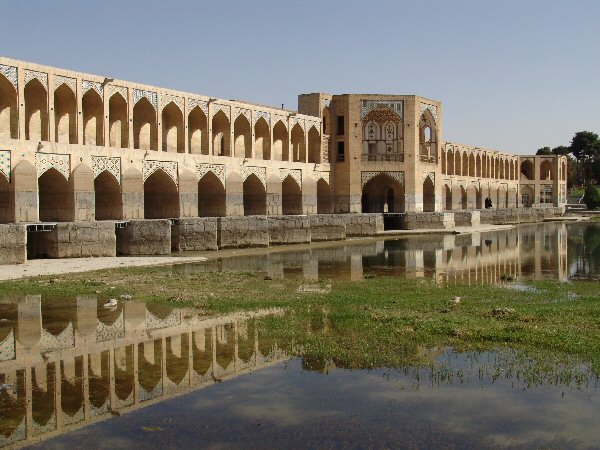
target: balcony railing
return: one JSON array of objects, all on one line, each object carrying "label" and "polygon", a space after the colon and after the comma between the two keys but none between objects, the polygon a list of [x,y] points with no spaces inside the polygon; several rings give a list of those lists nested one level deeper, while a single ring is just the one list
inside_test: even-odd
[{"label": "balcony railing", "polygon": [[404,154],[362,154],[362,158],[361,158],[363,162],[404,162]]}]

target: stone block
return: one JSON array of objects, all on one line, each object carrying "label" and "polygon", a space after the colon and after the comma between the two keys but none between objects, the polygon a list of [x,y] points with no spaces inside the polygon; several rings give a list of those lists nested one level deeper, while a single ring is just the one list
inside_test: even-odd
[{"label": "stone block", "polygon": [[50,257],[65,258],[89,257],[110,256],[116,256],[116,236],[114,223],[109,221],[74,222],[58,223],[56,226],[56,255]]},{"label": "stone block", "polygon": [[217,217],[209,217],[207,218],[201,218],[177,219],[171,228],[171,235],[172,249],[178,251],[190,251],[217,250]]},{"label": "stone block", "polygon": [[454,211],[454,218],[455,226],[464,226],[468,227],[475,226],[479,226],[481,222],[480,220],[481,218],[480,211],[472,210],[474,211],[468,210],[464,210],[462,211]]},{"label": "stone block", "polygon": [[352,214],[343,214],[339,216],[344,219],[346,228],[346,236],[349,237],[373,236],[384,230],[383,215],[375,213],[354,213]]},{"label": "stone block", "polygon": [[145,219],[143,220],[132,220],[127,223],[125,227],[117,230],[117,253],[125,255],[167,255],[171,253],[171,222],[167,219]]},{"label": "stone block", "polygon": [[309,217],[311,232],[311,241],[341,240],[346,239],[346,227],[345,220],[340,215],[334,214],[319,214],[317,215],[310,215]]},{"label": "stone block", "polygon": [[23,263],[27,260],[26,243],[26,229],[25,225],[15,224],[0,224],[0,265],[7,264],[16,264]]},{"label": "stone block", "polygon": [[293,215],[293,216],[268,216],[269,236],[269,245],[278,245],[304,243],[311,243],[311,237],[310,221],[308,216]]},{"label": "stone block", "polygon": [[411,213],[406,213],[403,218],[402,224],[402,228],[409,230],[432,229],[450,229],[455,227],[455,213],[451,212],[413,212]]},{"label": "stone block", "polygon": [[218,248],[268,247],[269,243],[269,229],[267,216],[241,216],[239,217],[221,217],[217,219],[217,242]]}]

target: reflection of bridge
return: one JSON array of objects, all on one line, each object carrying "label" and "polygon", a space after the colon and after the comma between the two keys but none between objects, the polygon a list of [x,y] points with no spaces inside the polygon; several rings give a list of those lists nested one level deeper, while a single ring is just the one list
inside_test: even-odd
[{"label": "reflection of bridge", "polygon": [[29,296],[22,300],[0,304],[1,315],[10,319],[0,324],[0,381],[11,386],[0,392],[0,446],[13,445],[19,446],[71,430],[111,416],[111,411],[128,412],[214,383],[287,358],[275,341],[259,337],[260,317],[281,313],[273,310],[202,319],[184,310],[173,310],[136,303],[120,304],[117,310],[109,312],[99,309],[97,298],[83,297],[61,304],[48,305],[37,296]]},{"label": "reflection of bridge", "polygon": [[267,272],[272,278],[282,278],[288,276],[300,276],[306,279],[332,278],[356,280],[362,279],[365,270],[415,277],[433,277],[438,281],[462,281],[472,283],[496,283],[504,275],[541,279],[547,276],[563,280],[567,278],[567,229],[565,224],[546,223],[487,232],[476,232],[468,234],[436,234],[393,240],[377,240],[356,243],[346,242],[325,247],[314,246],[297,251],[277,251],[208,261],[200,265],[182,266],[176,269],[189,272],[202,271],[244,271],[251,270]]}]

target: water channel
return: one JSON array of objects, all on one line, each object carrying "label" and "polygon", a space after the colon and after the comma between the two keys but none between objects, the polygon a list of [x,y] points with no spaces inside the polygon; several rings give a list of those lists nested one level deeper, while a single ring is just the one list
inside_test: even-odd
[{"label": "water channel", "polygon": [[[596,378],[580,363],[568,380],[554,374],[531,378],[527,355],[510,349],[484,352],[458,352],[451,348],[407,347],[407,366],[373,370],[353,370],[331,364],[316,364],[307,357],[290,356],[286,351],[290,343],[274,340],[268,332],[268,321],[287,312],[278,310],[247,311],[220,317],[200,317],[190,310],[137,302],[120,302],[112,312],[101,307],[102,299],[87,295],[50,301],[39,296],[0,298],[0,447],[41,446],[45,448],[154,448],[189,447],[249,448],[316,447],[505,448],[509,447],[578,448],[600,447],[600,396]],[[510,276],[513,280],[598,278],[600,274],[600,223],[550,223],[469,235],[432,235],[394,240],[353,241],[284,251],[250,252],[240,256],[172,267],[179,272],[238,270],[267,272],[271,277],[359,280],[371,274],[429,278],[441,283],[496,283]],[[311,327],[313,333],[327,333],[326,319]],[[428,364],[411,365],[411,356],[417,356]]]}]

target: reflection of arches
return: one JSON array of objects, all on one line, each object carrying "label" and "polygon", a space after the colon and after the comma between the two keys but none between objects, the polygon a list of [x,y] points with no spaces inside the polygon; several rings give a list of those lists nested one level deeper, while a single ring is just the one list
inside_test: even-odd
[{"label": "reflection of arches", "polygon": [[423,185],[423,212],[435,212],[435,195],[434,184],[429,176],[424,179]]},{"label": "reflection of arches", "polygon": [[266,191],[263,184],[255,174],[250,174],[243,183],[243,193],[244,215],[266,215]]},{"label": "reflection of arches", "polygon": [[38,182],[39,204],[39,217],[40,221],[74,221],[74,215],[73,194],[67,180],[63,175],[54,168],[51,168],[39,177]]},{"label": "reflection of arches", "polygon": [[77,123],[76,116],[77,102],[74,92],[65,84],[61,84],[54,94],[55,129],[56,142],[63,143],[69,143],[73,144],[77,143]]},{"label": "reflection of arches", "polygon": [[281,121],[278,121],[273,128],[273,146],[272,159],[276,160],[287,161],[289,160],[289,142],[287,129]]},{"label": "reflection of arches", "polygon": [[234,328],[232,324],[225,325],[217,325],[216,358],[217,366],[226,371],[233,362],[235,353],[235,339]]},{"label": "reflection of arches", "polygon": [[83,143],[87,145],[95,145],[99,146],[103,145],[104,137],[103,139],[104,124],[103,119],[104,115],[103,108],[103,102],[99,94],[94,89],[90,89],[82,96],[83,129]]},{"label": "reflection of arches", "polygon": [[282,183],[282,214],[287,215],[298,215],[302,214],[302,194],[300,186],[297,183],[289,174]]},{"label": "reflection of arches", "polygon": [[158,219],[175,218],[179,217],[179,197],[176,184],[162,169],[158,169],[153,174],[148,177],[144,183],[144,219]]},{"label": "reflection of arches", "polygon": [[329,185],[324,179],[319,179],[317,183],[317,214],[329,214],[333,213],[333,204],[331,196],[331,190]]},{"label": "reflection of arches", "polygon": [[234,122],[234,156],[241,158],[252,158],[252,146],[251,127],[247,118],[241,113]]},{"label": "reflection of arches", "polygon": [[95,216],[96,220],[118,220],[123,218],[122,198],[120,186],[113,174],[105,170],[96,177],[94,181],[95,201]]},{"label": "reflection of arches", "polygon": [[211,328],[206,328],[206,329],[193,332],[193,369],[198,375],[202,376],[206,375],[212,366],[212,332]]},{"label": "reflection of arches", "polygon": [[14,222],[15,218],[14,204],[12,196],[11,188],[9,180],[0,171],[0,223],[7,223]]},{"label": "reflection of arches", "polygon": [[212,117],[212,130],[213,150],[213,154],[219,156],[230,156],[230,123],[226,114],[221,109]]},{"label": "reflection of arches", "polygon": [[[91,404],[97,408],[101,408],[110,398],[110,387],[111,387],[109,371],[109,351],[105,350],[98,354],[91,354],[88,356],[89,390],[89,399]],[[99,372],[96,371],[100,368]]]},{"label": "reflection of arches", "polygon": [[321,163],[321,140],[319,132],[313,125],[308,132],[308,163]]},{"label": "reflection of arches", "polygon": [[265,119],[261,117],[255,122],[255,158],[267,160],[271,159],[270,133],[269,126]]},{"label": "reflection of arches", "polygon": [[128,140],[129,130],[127,116],[128,118],[128,113],[127,102],[119,93],[115,93],[109,100],[109,133],[110,147],[127,148],[128,146]]},{"label": "reflection of arches", "polygon": [[[62,412],[72,418],[80,411],[82,410],[84,402],[83,389],[83,356],[77,356],[70,361],[60,360],[61,368],[61,408]],[[65,376],[69,365],[70,367],[71,376]]]},{"label": "reflection of arches", "polygon": [[125,347],[115,349],[114,358],[115,394],[119,400],[124,401],[133,393],[134,385],[134,366],[133,362],[134,354],[134,345],[129,345]]},{"label": "reflection of arches", "polygon": [[190,153],[201,154],[207,155],[209,153],[208,146],[209,141],[208,138],[208,122],[206,116],[199,106],[195,106],[189,114],[188,117],[189,137],[188,135],[189,142],[188,144]]},{"label": "reflection of arches", "polygon": [[238,325],[238,356],[245,364],[250,363],[254,356],[255,352],[255,335],[256,331],[254,321],[251,320],[244,323],[243,322]]},{"label": "reflection of arches", "polygon": [[175,152],[184,153],[184,125],[183,114],[177,105],[173,102],[169,102],[162,110],[162,150],[165,152]]},{"label": "reflection of arches", "polygon": [[172,336],[166,338],[166,370],[167,376],[171,381],[177,385],[179,385],[187,375],[189,366],[189,343],[188,334],[186,333],[180,335]]},{"label": "reflection of arches", "polygon": [[437,156],[437,132],[434,118],[429,110],[425,110],[421,116],[419,123],[420,149],[420,155],[424,157]]},{"label": "reflection of arches", "polygon": [[35,140],[48,141],[48,108],[47,91],[37,79],[33,79],[26,84],[24,89],[25,105],[25,125],[26,139],[31,140]]},{"label": "reflection of arches", "polygon": [[162,357],[162,351],[161,340],[158,339],[138,344],[138,384],[147,392],[152,392],[160,382],[162,377],[162,369],[161,365]]},{"label": "reflection of arches", "polygon": [[554,179],[553,174],[552,165],[550,161],[546,160],[541,163],[540,168],[540,180],[552,180]]},{"label": "reflection of arches", "polygon": [[521,178],[523,178],[529,180],[533,180],[534,178],[534,165],[532,161],[530,160],[526,160],[521,163]]},{"label": "reflection of arches", "polygon": [[297,162],[302,162],[306,161],[306,145],[305,140],[304,131],[300,125],[296,123],[291,131],[292,161]]},{"label": "reflection of arches", "polygon": [[18,120],[17,93],[15,87],[4,76],[0,74],[0,137],[5,137],[14,139],[18,139]]},{"label": "reflection of arches", "polygon": [[448,185],[444,185],[443,190],[443,197],[444,209],[448,211],[452,210],[452,192],[449,186]]},{"label": "reflection of arches", "polygon": [[362,213],[371,213],[394,212],[399,213],[405,211],[404,194],[404,185],[397,180],[384,173],[376,176],[365,184],[362,190]]},{"label": "reflection of arches", "polygon": [[214,173],[209,171],[198,181],[198,217],[220,217],[226,215],[226,193],[222,183]]},{"label": "reflection of arches", "polygon": [[461,204],[460,202],[461,208],[462,210],[467,209],[468,205],[468,200],[467,193],[466,189],[462,186],[460,186],[460,196]]},{"label": "reflection of arches", "polygon": [[26,369],[31,371],[32,380],[31,395],[31,399],[32,419],[37,425],[44,426],[52,419],[55,411],[55,385],[56,367],[54,362],[41,366],[41,370],[36,370],[36,368]]},{"label": "reflection of arches", "polygon": [[135,105],[133,109],[133,121],[134,143],[134,148],[148,150],[157,150],[157,135],[156,112],[154,108],[147,98],[143,97]]}]

